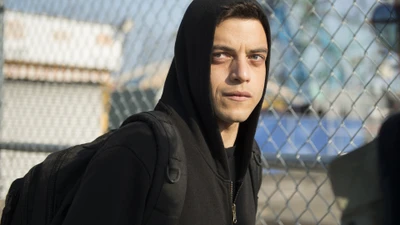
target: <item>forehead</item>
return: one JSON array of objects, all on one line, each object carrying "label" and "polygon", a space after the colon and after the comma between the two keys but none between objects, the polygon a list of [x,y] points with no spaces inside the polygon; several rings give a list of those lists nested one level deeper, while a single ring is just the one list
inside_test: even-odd
[{"label": "forehead", "polygon": [[234,45],[237,44],[260,45],[267,46],[267,39],[266,34],[264,28],[259,20],[255,19],[230,18],[229,18],[225,20],[218,24],[215,30],[214,39],[214,44],[230,44]]}]

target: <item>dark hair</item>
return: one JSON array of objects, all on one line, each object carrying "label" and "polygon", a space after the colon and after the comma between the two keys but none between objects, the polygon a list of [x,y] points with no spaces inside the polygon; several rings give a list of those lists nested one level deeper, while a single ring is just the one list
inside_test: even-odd
[{"label": "dark hair", "polygon": [[247,2],[243,1],[245,2],[237,2],[230,5],[222,6],[222,11],[217,20],[217,25],[230,18],[252,19],[256,19],[262,21],[266,18],[264,13],[255,2]]}]

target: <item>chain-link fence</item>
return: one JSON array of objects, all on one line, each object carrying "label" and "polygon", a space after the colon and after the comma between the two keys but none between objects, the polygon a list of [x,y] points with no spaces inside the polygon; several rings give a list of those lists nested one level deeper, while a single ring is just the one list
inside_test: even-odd
[{"label": "chain-link fence", "polygon": [[[152,108],[156,103],[173,55],[174,38],[181,18],[190,0],[129,0],[102,1],[84,0],[62,1],[38,0],[6,0],[2,20],[4,49],[0,52],[4,57],[2,68],[0,122],[0,199],[4,199],[11,181],[25,174],[30,167],[43,160],[48,153],[71,145],[89,141],[111,128],[117,127],[123,119],[134,113]],[[348,1],[344,0],[260,0],[269,17],[273,36],[270,75],[267,94],[256,137],[264,155],[264,181],[260,196],[258,220],[260,224],[339,224],[340,217],[326,172],[327,164],[336,156],[355,149],[374,138],[382,121],[389,113],[398,109],[400,88],[398,61],[398,55],[384,46],[374,31],[371,21],[373,11],[385,2],[374,0]]]}]

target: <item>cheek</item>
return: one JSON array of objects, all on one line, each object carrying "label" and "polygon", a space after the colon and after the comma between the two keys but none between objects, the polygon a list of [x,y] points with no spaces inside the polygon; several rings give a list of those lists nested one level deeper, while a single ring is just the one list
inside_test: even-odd
[{"label": "cheek", "polygon": [[257,102],[261,99],[263,92],[266,79],[265,76],[265,72],[261,75],[256,77],[255,82],[252,84],[254,84],[253,89],[257,95],[258,99]]},{"label": "cheek", "polygon": [[212,96],[216,95],[216,93],[218,90],[219,86],[223,85],[225,82],[226,77],[225,77],[223,72],[221,69],[217,68],[215,68],[211,67],[210,80],[210,89]]},{"label": "cheek", "polygon": [[217,86],[217,83],[214,77],[212,75],[210,78],[210,91],[212,98],[214,98]]},{"label": "cheek", "polygon": [[216,104],[214,103],[218,100],[215,98],[217,98],[218,82],[218,81],[215,76],[214,77],[211,73],[210,80],[210,97],[213,104]]}]

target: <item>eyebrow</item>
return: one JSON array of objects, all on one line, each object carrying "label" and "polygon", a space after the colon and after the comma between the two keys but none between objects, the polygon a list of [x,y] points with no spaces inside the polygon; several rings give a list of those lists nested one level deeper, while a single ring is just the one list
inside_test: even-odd
[{"label": "eyebrow", "polygon": [[[219,50],[230,52],[235,52],[235,49],[224,45],[215,45],[212,47],[212,51]],[[264,53],[268,54],[268,49],[263,47],[258,48],[254,49],[253,49],[248,52],[252,54],[257,53]]]},{"label": "eyebrow", "polygon": [[250,50],[249,53],[264,53],[268,54],[268,49],[266,48],[261,47],[263,48],[258,48]]},{"label": "eyebrow", "polygon": [[221,45],[215,45],[212,47],[212,51],[219,50],[230,52],[234,52],[236,50],[232,48],[227,46]]}]

